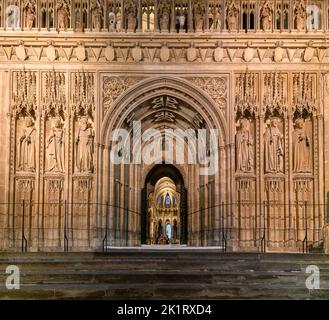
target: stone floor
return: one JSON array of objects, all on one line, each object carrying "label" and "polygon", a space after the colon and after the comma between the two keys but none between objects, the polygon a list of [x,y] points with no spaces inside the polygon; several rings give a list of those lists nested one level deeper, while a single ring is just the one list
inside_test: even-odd
[{"label": "stone floor", "polygon": [[[187,250],[183,248],[147,248],[110,249],[108,253],[28,253],[24,254],[0,253],[0,299],[153,299],[287,299],[329,299],[329,256],[318,254],[281,254],[221,253],[218,248],[209,249],[191,248]],[[5,270],[9,264],[18,266],[21,271],[21,290],[7,290],[5,286],[6,277]],[[317,265],[320,270],[320,290],[307,290],[305,283],[306,279],[311,275],[304,271],[308,265]]]}]

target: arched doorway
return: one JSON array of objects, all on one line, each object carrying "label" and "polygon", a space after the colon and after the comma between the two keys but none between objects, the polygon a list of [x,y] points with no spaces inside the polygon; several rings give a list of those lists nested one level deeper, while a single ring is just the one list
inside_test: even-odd
[{"label": "arched doorway", "polygon": [[[231,148],[229,142],[228,130],[222,110],[211,100],[207,94],[186,80],[167,76],[145,79],[130,88],[116,100],[104,119],[101,132],[100,166],[103,170],[99,170],[99,202],[106,200],[110,208],[107,213],[104,209],[102,215],[97,221],[101,228],[107,220],[110,226],[109,235],[112,246],[136,246],[148,243],[147,227],[148,198],[151,190],[161,178],[167,177],[173,181],[180,198],[177,219],[171,223],[167,233],[174,234],[174,225],[179,235],[179,244],[187,244],[193,246],[219,245],[221,241],[220,231],[223,211],[218,208],[224,200],[232,202],[230,189],[232,185],[228,183],[231,172]],[[125,133],[117,139],[113,139],[113,132]],[[168,226],[166,218],[160,222],[163,230]],[[230,208],[226,205],[225,209],[228,213]],[[212,130],[218,133],[211,135]],[[204,152],[199,152],[202,148]]]},{"label": "arched doorway", "polygon": [[141,225],[141,244],[158,244],[162,245],[169,244],[187,244],[187,192],[185,187],[183,178],[179,170],[173,165],[161,164],[155,166],[147,175],[141,197],[142,208]]}]

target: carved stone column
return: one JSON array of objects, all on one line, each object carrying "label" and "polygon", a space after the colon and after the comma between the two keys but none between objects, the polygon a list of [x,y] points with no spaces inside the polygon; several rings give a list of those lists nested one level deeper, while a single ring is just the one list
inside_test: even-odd
[{"label": "carved stone column", "polygon": [[158,4],[158,0],[154,0],[154,32],[159,32],[159,15]]},{"label": "carved stone column", "polygon": [[171,20],[170,33],[175,33],[177,32],[176,27],[176,13],[175,0],[172,0],[171,7]]}]

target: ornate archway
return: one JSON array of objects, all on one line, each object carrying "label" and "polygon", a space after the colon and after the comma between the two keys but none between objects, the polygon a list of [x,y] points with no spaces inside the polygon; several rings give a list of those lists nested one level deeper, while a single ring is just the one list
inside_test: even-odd
[{"label": "ornate archway", "polygon": [[[203,209],[209,207],[216,207],[223,201],[222,196],[230,196],[228,183],[224,183],[230,171],[229,152],[229,140],[228,129],[222,111],[214,101],[204,92],[187,80],[170,77],[158,77],[145,80],[132,87],[125,92],[116,100],[106,116],[101,129],[101,139],[100,143],[104,146],[99,157],[102,170],[99,170],[99,202],[108,201],[111,207],[110,219],[113,229],[111,242],[115,245],[137,245],[146,241],[141,227],[144,222],[142,213],[146,210],[140,196],[148,175],[154,165],[165,163],[163,155],[166,151],[167,139],[162,139],[161,155],[151,163],[125,163],[113,164],[111,160],[111,153],[114,149],[115,144],[111,140],[113,130],[124,129],[129,133],[128,141],[130,161],[134,158],[138,145],[143,149],[150,142],[140,139],[146,131],[152,129],[158,130],[161,135],[170,130],[180,132],[173,139],[174,143],[173,148],[175,156],[179,152],[184,152],[184,162],[192,152],[197,152],[197,145],[189,143],[189,136],[185,133],[190,129],[197,131],[215,129],[219,132],[216,141],[219,148],[208,153],[215,153],[218,161],[216,172],[209,174],[200,174],[204,167],[208,170],[207,164],[182,162],[175,164],[181,175],[189,194],[184,198],[189,199],[184,208],[189,208],[190,215],[186,214],[186,224],[190,229],[182,232],[183,237],[181,243],[200,245],[216,244],[216,236],[214,232],[207,234],[203,232],[203,238],[199,236],[201,226],[213,224],[218,230],[220,218],[218,210],[212,210],[210,214],[205,214]],[[136,133],[134,122],[140,122],[140,132]],[[204,144],[210,151],[211,147],[208,142]],[[200,193],[199,197],[191,196]],[[191,214],[197,212],[198,217]]]}]

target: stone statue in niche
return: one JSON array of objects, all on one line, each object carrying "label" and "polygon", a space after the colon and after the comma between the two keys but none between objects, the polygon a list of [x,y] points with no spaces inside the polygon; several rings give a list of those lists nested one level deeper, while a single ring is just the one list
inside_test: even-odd
[{"label": "stone statue in niche", "polygon": [[204,20],[202,7],[198,7],[196,8],[195,9],[194,19],[195,27],[196,32],[202,32],[204,27]]},{"label": "stone statue in niche", "polygon": [[94,131],[89,122],[87,116],[80,118],[80,124],[77,132],[76,141],[76,167],[78,172],[83,173],[93,173],[94,169],[93,156],[94,158]]},{"label": "stone statue in niche", "polygon": [[195,17],[195,28],[197,32],[201,32],[203,29],[204,22],[203,15],[201,14],[196,14]]},{"label": "stone statue in niche", "polygon": [[236,162],[237,168],[236,166],[238,172],[249,172],[253,171],[254,167],[254,143],[252,135],[250,128],[250,121],[247,119],[241,119],[237,125],[238,129],[236,136]]},{"label": "stone statue in niche", "polygon": [[307,15],[305,6],[303,2],[303,0],[298,0],[295,7],[295,16],[296,28],[298,31],[302,31],[305,30],[306,26]]},{"label": "stone statue in niche", "polygon": [[268,31],[271,30],[272,24],[272,19],[273,9],[268,0],[266,0],[263,5],[260,12],[261,18],[261,24],[262,28],[264,31]]},{"label": "stone statue in niche", "polygon": [[95,1],[94,2],[92,6],[92,19],[93,29],[100,31],[102,27],[102,17],[103,15],[102,6],[99,0]]},{"label": "stone statue in niche", "polygon": [[27,171],[34,172],[36,168],[36,130],[34,122],[32,118],[28,117],[25,120],[25,127],[19,139],[17,156],[18,166],[18,170],[23,171]]},{"label": "stone statue in niche", "polygon": [[134,32],[136,31],[137,21],[137,13],[136,8],[132,3],[127,9],[127,31],[130,32]]},{"label": "stone statue in niche", "polygon": [[58,15],[58,28],[61,29],[65,29],[68,27],[70,14],[70,9],[68,4],[65,0],[61,0],[57,5]]},{"label": "stone statue in niche", "polygon": [[238,8],[235,4],[234,1],[232,1],[227,9],[227,19],[226,17],[227,22],[227,26],[229,31],[233,31],[238,29],[238,16],[239,12]]},{"label": "stone statue in niche", "polygon": [[293,134],[293,171],[296,173],[311,173],[311,140],[306,132],[305,127],[305,119],[300,118],[295,121],[295,128]]},{"label": "stone statue in niche", "polygon": [[161,17],[160,18],[160,28],[162,32],[168,32],[169,30],[169,21],[170,23],[169,11],[166,9],[164,9]]},{"label": "stone statue in niche", "polygon": [[267,121],[267,127],[265,131],[264,137],[265,157],[265,173],[274,173],[283,172],[283,166],[284,146],[283,148],[284,142],[284,137],[280,130],[278,126],[280,119],[276,118],[273,118]]},{"label": "stone statue in niche", "polygon": [[29,30],[30,30],[33,28],[34,22],[36,18],[36,4],[35,0],[26,0],[23,7],[24,9],[26,20],[26,25]]},{"label": "stone statue in niche", "polygon": [[57,117],[53,121],[51,133],[47,140],[47,144],[46,146],[48,158],[48,166],[47,170],[51,172],[64,172],[64,130],[62,124],[61,118]]}]

